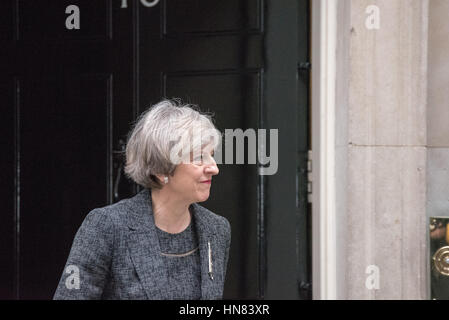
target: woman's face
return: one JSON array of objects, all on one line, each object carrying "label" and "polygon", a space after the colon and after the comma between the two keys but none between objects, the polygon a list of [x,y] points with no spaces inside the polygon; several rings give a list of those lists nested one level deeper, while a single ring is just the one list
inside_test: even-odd
[{"label": "woman's face", "polygon": [[173,176],[169,176],[169,182],[166,186],[180,198],[189,203],[198,202],[204,202],[209,198],[212,181],[212,177],[218,174],[219,170],[213,156],[213,150],[205,148],[202,152],[197,154],[195,159],[193,153],[192,153],[189,161],[179,164],[176,168]]}]

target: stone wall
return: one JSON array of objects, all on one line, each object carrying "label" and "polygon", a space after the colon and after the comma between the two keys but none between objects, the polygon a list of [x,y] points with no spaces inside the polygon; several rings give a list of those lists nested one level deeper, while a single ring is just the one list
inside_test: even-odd
[{"label": "stone wall", "polygon": [[[338,226],[337,235],[338,249],[346,254],[340,257],[344,282],[338,291],[338,299],[427,299],[426,209],[427,105],[427,74],[428,0],[341,0],[338,37],[348,37],[347,41],[342,40],[338,47],[337,63],[348,63],[348,70],[337,75],[337,111],[346,116],[336,122],[337,171],[345,172],[346,185],[337,184],[337,190],[344,187],[345,197],[337,197],[337,208],[344,208],[345,212],[337,212]],[[365,24],[368,15],[365,10],[370,4],[379,7],[380,29],[368,29]],[[379,289],[367,289],[367,268],[370,264],[379,268]],[[343,80],[348,76],[347,97],[342,90],[338,95],[338,82]],[[349,18],[349,26],[341,17]],[[346,125],[346,131],[337,127]],[[345,161],[338,161],[338,156]]]}]

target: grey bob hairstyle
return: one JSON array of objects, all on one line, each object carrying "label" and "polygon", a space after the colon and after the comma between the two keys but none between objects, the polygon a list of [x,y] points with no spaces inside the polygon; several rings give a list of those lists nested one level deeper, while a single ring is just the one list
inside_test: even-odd
[{"label": "grey bob hairstyle", "polygon": [[156,175],[169,175],[173,176],[176,166],[183,161],[189,161],[191,152],[202,152],[202,148],[209,147],[215,150],[221,142],[221,133],[215,128],[211,114],[201,113],[196,105],[184,104],[178,99],[171,100],[164,100],[149,108],[139,116],[133,128],[129,133],[126,148],[126,157],[125,174],[136,183],[146,188],[162,188],[162,184]]}]

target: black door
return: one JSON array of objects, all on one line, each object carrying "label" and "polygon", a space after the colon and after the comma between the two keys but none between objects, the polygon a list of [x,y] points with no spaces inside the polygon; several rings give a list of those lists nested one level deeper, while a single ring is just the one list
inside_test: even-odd
[{"label": "black door", "polygon": [[[298,287],[306,288],[310,278],[307,217],[304,156],[308,149],[307,109],[308,79],[298,67],[298,62],[308,62],[308,1],[238,0],[178,0],[154,1],[122,0],[28,1],[10,0],[0,3],[1,43],[0,85],[2,113],[1,124],[2,154],[0,162],[4,178],[0,180],[3,204],[0,228],[1,269],[0,278],[0,298],[47,299],[52,297],[66,260],[74,234],[86,214],[92,209],[133,195],[139,189],[122,176],[121,140],[125,140],[132,121],[143,110],[163,97],[178,97],[215,114],[218,129],[279,129],[278,172],[271,176],[258,175],[260,165],[221,165],[209,200],[203,205],[228,218],[232,226],[232,243],[224,298],[310,298]],[[72,4],[79,9],[79,28],[68,29],[66,25],[76,23]]]},{"label": "black door", "polygon": [[[2,1],[0,11],[2,21],[0,83],[2,112],[1,121],[2,152],[1,168],[4,175],[1,180],[3,209],[1,217],[1,256],[0,294],[2,298],[37,299],[51,299],[61,274],[75,233],[88,210],[113,202],[114,144],[126,132],[133,117],[133,81],[132,11],[119,11],[115,2],[108,0],[40,1]],[[77,13],[70,8],[74,3],[79,10],[80,29],[69,29]]]}]

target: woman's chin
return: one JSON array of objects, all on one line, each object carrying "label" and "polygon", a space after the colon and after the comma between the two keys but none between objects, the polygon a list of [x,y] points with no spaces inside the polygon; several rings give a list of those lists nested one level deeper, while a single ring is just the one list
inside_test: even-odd
[{"label": "woman's chin", "polygon": [[210,194],[208,191],[207,193],[203,193],[198,195],[197,200],[197,202],[203,202],[207,200],[208,200],[208,199],[210,195]]}]

